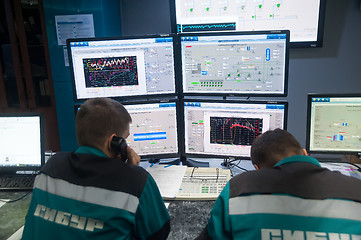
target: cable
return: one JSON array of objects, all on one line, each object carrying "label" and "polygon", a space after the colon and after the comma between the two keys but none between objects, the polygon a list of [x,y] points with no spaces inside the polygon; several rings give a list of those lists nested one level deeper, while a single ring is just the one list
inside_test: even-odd
[{"label": "cable", "polygon": [[6,201],[5,201],[2,199],[0,199],[1,202],[7,203],[11,203],[16,202],[24,198],[32,192],[29,192],[25,194],[17,199]]},{"label": "cable", "polygon": [[[239,165],[242,161],[242,159],[226,158],[223,161],[223,163],[221,165],[225,167],[230,170],[232,178],[234,175],[232,170],[235,166],[236,167],[241,170],[245,172],[246,172],[250,171],[244,168],[239,166]],[[236,161],[238,161],[238,163],[233,163]]]}]

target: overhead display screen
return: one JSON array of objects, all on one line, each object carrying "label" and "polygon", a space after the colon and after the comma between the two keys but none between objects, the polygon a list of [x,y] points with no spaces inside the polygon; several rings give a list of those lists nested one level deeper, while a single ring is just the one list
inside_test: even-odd
[{"label": "overhead display screen", "polygon": [[302,1],[296,0],[228,0],[224,1],[214,0],[203,0],[199,1],[189,0],[175,0],[175,19],[177,32],[222,31],[248,31],[271,30],[290,30],[291,34],[290,40],[291,46],[314,47],[322,45],[323,28],[325,7],[325,0],[306,0]]}]

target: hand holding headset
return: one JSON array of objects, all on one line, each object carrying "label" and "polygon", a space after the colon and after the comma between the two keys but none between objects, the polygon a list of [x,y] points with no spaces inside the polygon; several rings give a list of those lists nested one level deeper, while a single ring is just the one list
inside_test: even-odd
[{"label": "hand holding headset", "polygon": [[124,161],[124,162],[128,159],[127,154],[127,143],[125,139],[121,137],[115,136],[112,139],[111,144],[111,148],[116,152],[120,154],[122,161]]}]

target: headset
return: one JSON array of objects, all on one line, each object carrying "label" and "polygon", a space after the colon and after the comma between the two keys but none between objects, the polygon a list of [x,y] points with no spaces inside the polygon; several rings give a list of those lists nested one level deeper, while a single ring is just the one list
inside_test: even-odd
[{"label": "headset", "polygon": [[125,139],[121,137],[115,136],[112,139],[111,144],[111,148],[118,153],[119,153],[123,161],[126,161],[128,159],[127,154],[127,150],[126,152],[127,147],[127,143]]}]

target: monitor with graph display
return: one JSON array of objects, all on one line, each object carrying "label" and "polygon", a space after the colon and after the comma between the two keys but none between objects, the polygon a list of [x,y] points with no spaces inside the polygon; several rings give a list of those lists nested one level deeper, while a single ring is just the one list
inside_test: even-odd
[{"label": "monitor with graph display", "polygon": [[132,122],[130,126],[130,134],[127,140],[128,145],[132,147],[141,157],[153,157],[158,158],[170,156],[178,156],[179,152],[178,139],[177,116],[177,106],[176,102],[165,102],[161,103],[135,103],[133,104],[125,103],[124,106],[132,117]]},{"label": "monitor with graph display", "polygon": [[279,128],[286,129],[287,109],[287,102],[275,102],[271,103],[265,102],[245,102],[223,101],[213,101],[185,100],[184,105],[185,152],[187,156],[197,155],[208,156],[217,156],[243,158],[249,159],[251,146],[255,138],[268,130]]},{"label": "monitor with graph display", "polygon": [[308,97],[307,133],[307,142],[306,146],[308,151],[312,153],[335,153],[346,154],[350,153],[361,154],[361,94],[309,94]]},{"label": "monitor with graph display", "polygon": [[0,172],[23,170],[24,171],[39,170],[44,163],[45,155],[44,148],[43,115],[32,113],[0,113]]},{"label": "monitor with graph display", "polygon": [[176,94],[176,89],[175,85],[174,38],[171,34],[162,36],[153,36],[118,38],[100,38],[78,39],[68,39],[67,44],[69,56],[69,61],[73,79],[74,99],[79,100],[100,97],[110,97],[117,98],[133,96],[168,94]]},{"label": "monitor with graph display", "polygon": [[183,0],[171,0],[172,26],[172,31],[180,33],[188,32],[243,31],[276,30],[290,30],[291,34],[290,39],[292,47],[322,47],[325,15],[326,0],[307,0],[303,1],[291,0],[231,0],[223,1],[209,0],[205,1]]},{"label": "monitor with graph display", "polygon": [[279,31],[275,32],[240,32],[218,33],[204,33],[180,34],[182,77],[183,93],[191,95],[205,94],[220,95],[239,95],[250,96],[254,95],[283,96],[287,95],[288,64],[289,60],[288,46],[289,40],[289,31]]}]

